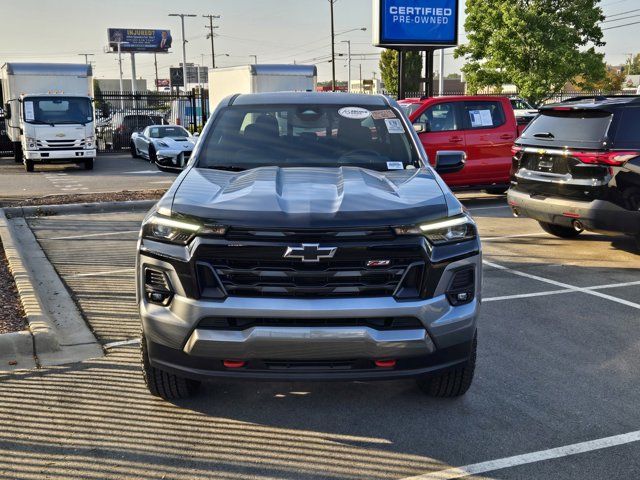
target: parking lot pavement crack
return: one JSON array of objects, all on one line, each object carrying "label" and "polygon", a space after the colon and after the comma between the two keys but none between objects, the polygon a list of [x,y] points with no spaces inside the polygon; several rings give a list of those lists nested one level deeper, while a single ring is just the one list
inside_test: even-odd
[{"label": "parking lot pavement crack", "polygon": [[569,291],[583,293],[605,299],[640,310],[640,304],[632,302],[597,291],[594,287],[589,288],[585,288],[572,285],[517,270],[501,265],[485,260],[482,262],[488,266],[499,270],[508,272],[518,276],[542,282],[563,288]]}]

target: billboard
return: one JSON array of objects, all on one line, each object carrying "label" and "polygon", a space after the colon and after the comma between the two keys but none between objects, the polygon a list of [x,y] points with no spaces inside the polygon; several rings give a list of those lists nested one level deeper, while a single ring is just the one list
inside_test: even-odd
[{"label": "billboard", "polygon": [[167,53],[172,44],[172,39],[170,30],[136,29],[119,28],[109,28],[108,35],[109,46],[112,52],[117,52],[118,48],[118,42],[124,42],[121,46],[121,52],[148,53]]},{"label": "billboard", "polygon": [[431,46],[436,47],[455,46],[458,42],[457,34],[458,30],[458,0],[373,0],[373,18],[374,45],[382,47],[409,47],[418,48]]}]

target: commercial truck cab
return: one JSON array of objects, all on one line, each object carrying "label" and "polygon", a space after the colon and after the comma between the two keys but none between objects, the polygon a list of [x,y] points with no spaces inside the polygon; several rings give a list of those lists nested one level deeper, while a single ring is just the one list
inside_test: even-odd
[{"label": "commercial truck cab", "polygon": [[2,67],[1,74],[4,106],[7,125],[7,133],[13,144],[16,163],[24,163],[27,172],[32,172],[36,163],[82,163],[86,169],[92,169],[96,153],[94,113],[92,98],[92,74],[90,65],[61,64],[8,63]]}]

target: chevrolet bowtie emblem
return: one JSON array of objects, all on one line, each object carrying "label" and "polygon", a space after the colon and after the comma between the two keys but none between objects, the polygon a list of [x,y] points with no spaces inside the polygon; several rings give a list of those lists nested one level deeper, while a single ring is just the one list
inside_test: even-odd
[{"label": "chevrolet bowtie emblem", "polygon": [[66,134],[62,133],[59,133],[54,136],[61,138],[63,137],[66,137]]},{"label": "chevrolet bowtie emblem", "polygon": [[299,247],[288,247],[282,257],[292,259],[299,259],[303,262],[318,262],[323,259],[333,258],[337,250],[337,247],[322,247],[318,244],[303,244]]}]

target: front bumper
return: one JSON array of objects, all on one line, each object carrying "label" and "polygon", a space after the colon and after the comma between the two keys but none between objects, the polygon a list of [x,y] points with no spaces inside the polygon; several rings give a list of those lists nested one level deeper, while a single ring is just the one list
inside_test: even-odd
[{"label": "front bumper", "polygon": [[526,216],[536,220],[566,227],[572,227],[575,221],[579,221],[586,230],[622,233],[633,235],[640,235],[640,211],[627,210],[611,202],[603,200],[583,201],[562,198],[558,197],[534,196],[512,187],[509,191],[507,196],[509,204],[516,216]]},{"label": "front bumper", "polygon": [[79,162],[96,157],[96,149],[86,149],[84,150],[61,150],[49,151],[27,150],[24,151],[24,159],[31,160],[43,163],[54,162]]},{"label": "front bumper", "polygon": [[[168,307],[147,302],[143,291],[138,292],[140,311],[150,362],[155,367],[190,378],[233,378],[283,380],[329,380],[388,379],[420,376],[467,362],[470,353],[480,305],[481,255],[477,254],[450,263],[441,276],[432,299],[399,301],[392,297],[346,298],[262,298],[228,297],[223,300],[198,300],[187,297],[180,290],[180,279],[170,263],[143,255],[138,259],[139,285],[143,284],[142,265],[163,269],[177,291]],[[199,325],[202,320],[219,317],[228,318],[293,319],[351,319],[411,317],[420,320],[421,328],[382,330],[362,326],[310,327],[257,326],[242,330],[226,330],[203,328]],[[453,307],[444,294],[457,270],[473,266],[476,272],[475,298],[469,303]],[[223,359],[247,361],[247,367],[238,369],[228,369],[223,366]],[[393,359],[398,361],[394,368],[376,368],[373,361],[379,359]]]}]

